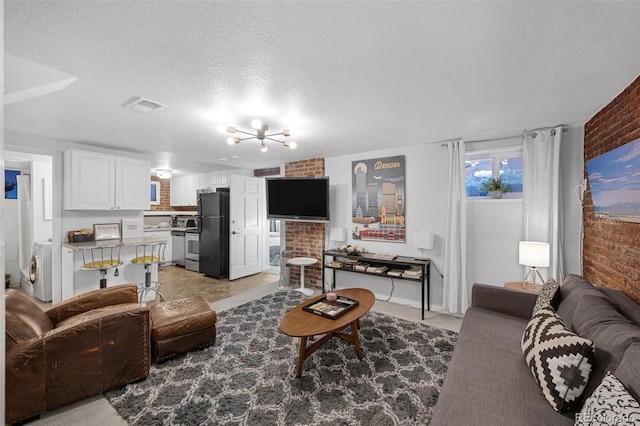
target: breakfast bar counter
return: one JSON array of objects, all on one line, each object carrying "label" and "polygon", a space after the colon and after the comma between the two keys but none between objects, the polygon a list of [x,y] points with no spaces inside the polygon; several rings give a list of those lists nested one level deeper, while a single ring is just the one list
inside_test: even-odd
[{"label": "breakfast bar counter", "polygon": [[131,246],[135,246],[143,244],[150,244],[160,242],[166,242],[166,239],[161,238],[143,237],[137,237],[133,238],[117,239],[111,240],[95,241],[76,243],[63,243],[62,246],[74,250],[89,249],[93,248],[108,247],[119,245],[123,247]]},{"label": "breakfast bar counter", "polygon": [[[152,237],[136,237],[119,239],[73,243],[62,243],[62,300],[100,288],[100,278],[105,278],[107,287],[119,284],[128,283],[143,284],[145,279],[145,268],[140,264],[131,263],[133,259],[141,253],[136,254],[136,247],[145,244],[153,244],[163,242],[170,244],[170,232],[168,238]],[[112,256],[111,247],[114,247],[115,257],[121,262],[114,262],[118,265],[108,268],[105,276],[101,276],[100,268],[86,268],[87,263],[92,264],[100,260],[101,252],[105,252],[105,256]],[[158,268],[155,264],[149,268],[152,281],[158,281]],[[171,262],[171,252],[163,254],[165,261]],[[107,257],[107,264],[112,263],[111,259]],[[94,257],[90,258],[93,250]]]}]

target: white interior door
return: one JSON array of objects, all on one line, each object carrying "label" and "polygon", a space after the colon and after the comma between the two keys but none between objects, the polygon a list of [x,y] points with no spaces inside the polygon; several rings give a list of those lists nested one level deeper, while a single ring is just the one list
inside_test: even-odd
[{"label": "white interior door", "polygon": [[260,178],[235,175],[231,175],[230,194],[230,248],[229,258],[230,262],[229,273],[229,279],[231,280],[257,273],[262,272],[263,226],[263,219],[262,208],[263,198],[262,187]]}]

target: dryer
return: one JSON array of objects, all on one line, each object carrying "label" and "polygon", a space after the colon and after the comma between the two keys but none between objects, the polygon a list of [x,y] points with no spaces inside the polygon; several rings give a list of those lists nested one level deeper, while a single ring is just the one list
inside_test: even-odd
[{"label": "dryer", "polygon": [[52,300],[52,243],[34,243],[33,252],[31,259],[28,273],[33,292],[33,296],[42,301],[49,302]]}]

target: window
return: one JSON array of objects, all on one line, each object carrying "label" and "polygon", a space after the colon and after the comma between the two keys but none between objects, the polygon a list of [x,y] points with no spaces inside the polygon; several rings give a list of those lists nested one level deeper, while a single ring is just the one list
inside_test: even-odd
[{"label": "window", "polygon": [[18,170],[5,170],[5,199],[17,199],[18,197],[17,180],[17,176],[22,173]]},{"label": "window", "polygon": [[509,198],[521,198],[523,186],[522,179],[523,165],[521,148],[512,148],[508,150],[501,149],[492,151],[474,152],[467,153],[465,164],[467,197],[484,197],[488,195],[483,188],[483,183],[489,179],[494,178],[500,178],[504,184],[510,188],[510,192],[507,194]]},{"label": "window", "polygon": [[150,204],[153,205],[160,205],[161,203],[161,194],[160,190],[161,186],[161,183],[157,181],[151,181],[150,184],[151,185],[150,190]]}]

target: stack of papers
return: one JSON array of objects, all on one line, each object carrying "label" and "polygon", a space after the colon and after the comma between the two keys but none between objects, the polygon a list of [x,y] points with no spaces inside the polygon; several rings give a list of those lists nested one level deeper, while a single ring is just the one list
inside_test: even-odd
[{"label": "stack of papers", "polygon": [[417,269],[412,268],[412,269],[405,270],[402,275],[403,277],[410,278],[417,278],[415,279],[421,278],[422,274],[422,270],[415,268]]},{"label": "stack of papers", "polygon": [[394,259],[398,256],[397,255],[388,253],[375,253],[370,256],[371,258],[379,260],[387,260],[389,261]]},{"label": "stack of papers", "polygon": [[353,259],[345,259],[344,262],[344,266],[350,268],[354,268],[354,267],[358,262],[357,260]]},{"label": "stack of papers", "polygon": [[388,268],[385,266],[371,266],[367,268],[366,271],[372,273],[381,273],[385,272]]},{"label": "stack of papers", "polygon": [[366,263],[357,263],[356,265],[355,263],[354,269],[357,271],[367,271],[367,267],[368,269],[370,265]]},{"label": "stack of papers", "polygon": [[403,269],[393,269],[389,271],[388,270],[387,275],[401,277],[404,271]]}]

